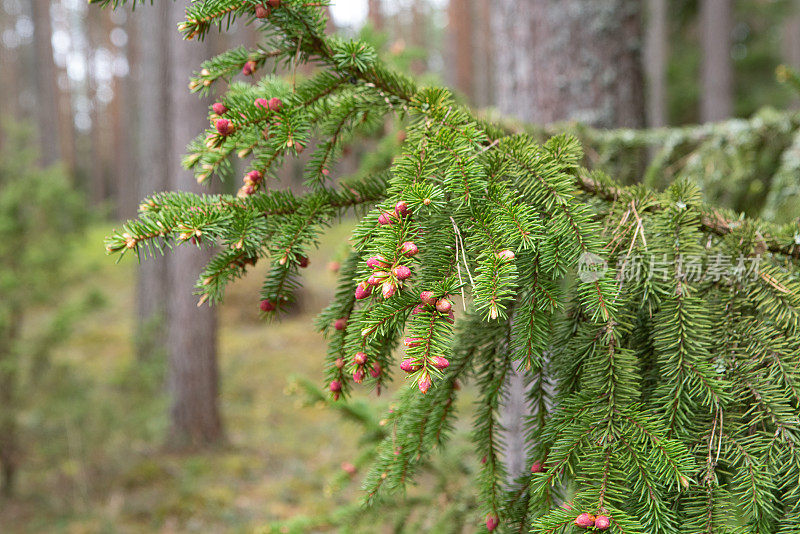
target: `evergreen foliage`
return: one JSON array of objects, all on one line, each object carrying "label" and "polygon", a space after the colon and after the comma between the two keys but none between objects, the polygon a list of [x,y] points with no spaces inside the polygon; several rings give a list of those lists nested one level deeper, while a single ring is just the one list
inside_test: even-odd
[{"label": "evergreen foliage", "polygon": [[[256,0],[193,1],[180,28],[186,38],[199,38],[239,17],[261,25],[264,44],[257,50],[234,49],[202,64],[189,87],[199,92],[241,70],[253,74],[270,57],[293,68],[304,62],[319,65],[319,72],[306,80],[286,82],[269,76],[253,83],[234,83],[210,116],[211,126],[190,147],[184,163],[200,181],[230,176],[235,154],[250,163],[238,196],[161,193],[144,200],[139,217],[108,238],[107,251],[144,257],[187,242],[220,250],[196,284],[200,301],[218,302],[226,284],[260,261],[271,266],[260,294],[265,317],[278,317],[292,300],[304,259],[324,228],[349,210],[364,214],[351,237],[351,253],[341,268],[339,289],[316,323],[330,340],[326,367],[331,398],[346,397],[359,383],[377,389],[394,374],[407,372],[409,383],[386,418],[387,433],[369,425],[376,440],[363,486],[367,505],[391,504],[436,451],[446,451],[455,420],[454,403],[462,383],[474,384],[478,396],[473,425],[474,448],[480,462],[471,509],[490,530],[547,533],[578,531],[582,513],[608,517],[610,533],[731,532],[786,533],[798,531],[800,458],[797,452],[800,327],[800,227],[795,220],[776,225],[707,205],[698,186],[681,176],[660,193],[642,186],[622,186],[600,171],[583,169],[581,145],[573,135],[555,135],[540,145],[532,136],[481,120],[440,87],[424,87],[387,67],[367,43],[326,36],[320,2],[270,1],[269,17],[255,19]],[[508,374],[515,367],[526,371],[534,414],[526,424],[532,472],[507,474],[502,455],[502,428],[498,415]],[[391,116],[403,121],[404,142],[383,147],[396,153],[387,165],[344,181],[331,179],[341,148],[362,133],[376,131]],[[287,157],[313,149],[302,195],[277,188],[274,171]],[[602,530],[606,524],[599,518],[589,528]],[[452,319],[462,301],[468,311]]]}]

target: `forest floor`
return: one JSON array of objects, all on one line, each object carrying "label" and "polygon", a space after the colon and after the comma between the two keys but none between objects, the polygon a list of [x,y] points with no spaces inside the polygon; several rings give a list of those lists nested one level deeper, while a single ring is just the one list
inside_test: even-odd
[{"label": "forest floor", "polygon": [[[355,452],[358,429],[324,407],[303,405],[303,393],[291,392],[291,375],[304,376],[322,386],[324,338],[312,329],[313,318],[332,294],[336,277],[326,266],[339,255],[348,227],[334,227],[310,259],[300,311],[280,323],[266,324],[258,319],[258,292],[263,268],[232,285],[220,310],[221,403],[228,443],[214,451],[196,454],[171,454],[162,448],[167,421],[163,358],[144,364],[134,359],[132,332],[134,310],[135,260],[128,258],[116,265],[114,258],[105,256],[102,241],[110,225],[91,229],[72,259],[83,280],[70,291],[76,299],[90,295],[95,307],[76,321],[69,336],[52,353],[48,367],[36,385],[31,385],[21,421],[24,449],[17,497],[0,502],[0,533],[38,533],[250,532],[272,521],[303,514],[321,513],[349,501],[358,493],[358,474],[348,487],[332,491],[327,481],[342,475],[341,464]],[[389,395],[364,397],[386,406]]]}]

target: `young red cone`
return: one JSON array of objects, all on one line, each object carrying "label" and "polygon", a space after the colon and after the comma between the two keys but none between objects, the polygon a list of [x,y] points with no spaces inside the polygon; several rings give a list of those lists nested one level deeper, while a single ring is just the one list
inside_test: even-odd
[{"label": "young red cone", "polygon": [[338,318],[334,323],[334,328],[339,331],[343,330],[346,328],[347,322],[346,318]]},{"label": "young red cone", "polygon": [[256,98],[254,102],[255,107],[259,108],[259,107],[265,110],[269,109],[269,105],[268,101],[264,98]]},{"label": "young red cone", "polygon": [[368,283],[364,281],[359,283],[356,288],[355,293],[355,298],[359,300],[369,297],[372,291],[372,286],[368,284]]},{"label": "young red cone", "polygon": [[246,75],[247,76],[251,75],[256,71],[257,67],[257,65],[255,61],[250,60],[245,63],[242,68],[242,74]]},{"label": "young red cone", "polygon": [[596,517],[595,521],[594,526],[597,530],[607,530],[610,526],[610,517],[603,515],[601,515]]},{"label": "young red cone", "polygon": [[436,303],[436,309],[441,313],[449,313],[452,307],[452,303],[446,298],[441,298]]},{"label": "young red cone", "polygon": [[422,338],[416,337],[405,337],[404,342],[405,346],[410,348],[419,346],[422,342]]},{"label": "young red cone", "polygon": [[395,277],[399,280],[405,280],[409,278],[412,274],[410,269],[406,266],[401,265],[396,267],[392,271]]},{"label": "young red cone", "polygon": [[222,115],[228,111],[228,109],[223,103],[219,102],[212,104],[212,109],[216,115]]},{"label": "young red cone", "polygon": [[335,360],[335,365],[338,369],[342,369],[344,367],[345,363],[343,358],[340,357]]},{"label": "young red cone", "polygon": [[359,367],[353,373],[353,378],[354,382],[360,384],[365,376],[365,373],[363,369]]},{"label": "young red cone", "polygon": [[515,255],[513,251],[509,250],[504,250],[497,253],[498,260],[499,259],[505,261],[512,261],[515,257]]},{"label": "young red cone", "polygon": [[401,246],[401,251],[405,256],[410,257],[415,256],[418,252],[418,247],[412,241],[406,241]]},{"label": "young red cone", "polygon": [[223,136],[226,136],[232,133],[234,129],[233,123],[227,119],[220,118],[215,121],[215,127],[219,134]]},{"label": "young red cone", "polygon": [[274,112],[280,111],[280,108],[281,110],[283,104],[281,99],[276,97],[274,97],[269,100],[268,105],[269,109]]},{"label": "young red cone", "polygon": [[425,394],[430,388],[432,384],[432,380],[428,374],[424,374],[420,379],[418,383],[418,387],[419,391]]},{"label": "young red cone", "polygon": [[407,373],[412,373],[417,371],[420,367],[414,360],[409,358],[402,361],[400,365],[401,370]]},{"label": "young red cone", "polygon": [[305,256],[299,256],[298,259],[298,263],[299,267],[304,268],[306,268],[309,264],[309,259]]},{"label": "young red cone", "polygon": [[393,281],[388,280],[383,283],[382,290],[382,295],[386,300],[395,294],[396,287]]},{"label": "young red cone", "polygon": [[357,352],[354,356],[354,363],[357,365],[362,365],[366,363],[367,357],[367,355],[363,352]]},{"label": "young red cone", "polygon": [[595,526],[595,516],[591,514],[587,513],[582,513],[574,520],[574,524],[578,526],[583,528],[587,528]]},{"label": "young red cone", "polygon": [[337,393],[341,391],[341,384],[338,380],[334,380],[330,382],[329,388],[331,392]]},{"label": "young red cone", "polygon": [[390,215],[388,213],[384,212],[379,215],[378,220],[379,224],[382,225],[391,225],[392,223],[392,219]]},{"label": "young red cone", "polygon": [[372,367],[370,371],[370,373],[373,378],[377,378],[380,376],[382,369],[379,363],[375,362]]},{"label": "young red cone", "polygon": [[491,532],[495,530],[498,527],[499,523],[499,518],[495,515],[488,515],[486,521],[486,526],[488,531]]},{"label": "young red cone", "polygon": [[387,268],[389,265],[384,257],[380,255],[369,257],[367,261],[367,266],[373,269],[382,268]]},{"label": "young red cone", "polygon": [[545,469],[543,465],[540,461],[536,461],[532,464],[531,469],[531,473],[540,473],[545,471]]},{"label": "young red cone", "polygon": [[271,311],[275,309],[275,305],[268,299],[263,299],[265,300],[260,301],[260,307],[261,311],[267,312]]},{"label": "young red cone", "polygon": [[435,305],[436,303],[436,299],[432,291],[424,291],[420,293],[420,299],[423,303],[431,305]]},{"label": "young red cone", "polygon": [[401,201],[396,204],[395,208],[395,212],[398,217],[401,217],[409,214],[410,212],[408,204],[404,201]]},{"label": "young red cone", "polygon": [[260,19],[267,18],[270,16],[270,9],[267,7],[263,5],[260,4],[256,6],[255,11],[255,16]]},{"label": "young red cone", "polygon": [[441,356],[434,356],[430,358],[431,365],[440,370],[446,369],[449,365],[449,361],[445,358]]}]

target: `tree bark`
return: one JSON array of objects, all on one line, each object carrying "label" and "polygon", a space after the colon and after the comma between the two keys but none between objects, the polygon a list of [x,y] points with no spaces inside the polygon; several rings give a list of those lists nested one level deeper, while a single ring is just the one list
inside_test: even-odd
[{"label": "tree bark", "polygon": [[51,40],[52,36],[52,27],[50,15],[51,0],[32,0],[31,5],[34,28],[33,42],[35,62],[35,88],[37,99],[35,106],[41,147],[41,161],[43,165],[48,166],[60,160],[61,156],[61,147],[59,139],[59,94]]},{"label": "tree bark", "polygon": [[560,121],[574,120],[597,127],[641,127],[644,123],[643,77],[640,54],[641,43],[640,2],[633,0],[532,0],[521,2],[514,0],[496,0],[492,25],[495,45],[497,103],[501,111],[531,123],[544,124]]},{"label": "tree bark", "polygon": [[368,19],[373,27],[379,31],[383,29],[383,25],[382,0],[368,0]]},{"label": "tree bark", "polygon": [[[544,124],[560,121],[574,120],[598,127],[642,127],[645,121],[644,104],[644,87],[640,53],[641,31],[639,2],[635,0],[531,0],[524,2],[513,0],[496,0],[493,5],[492,27],[494,40],[495,85],[497,104],[501,112],[531,123]],[[510,483],[528,469],[525,435],[525,421],[532,411],[528,398],[529,385],[524,372],[513,371],[506,385],[501,417],[503,428],[504,455]]]},{"label": "tree bark", "polygon": [[[169,447],[201,447],[219,442],[224,437],[218,408],[217,327],[215,310],[208,306],[196,307],[197,299],[193,294],[194,281],[213,254],[209,249],[200,250],[188,244],[178,247],[168,257],[168,315],[169,389],[171,396]],[[214,45],[209,38],[202,42],[184,42],[179,33],[173,30],[170,33],[170,73],[168,122],[170,131],[169,176],[169,189],[178,190],[201,191],[190,173],[181,168],[181,158],[189,141],[207,127],[208,100],[189,93],[187,85],[190,76],[200,63],[212,55]],[[169,3],[171,28],[184,19],[186,1]],[[157,121],[151,128],[162,128]]]},{"label": "tree bark", "polygon": [[703,53],[702,70],[701,121],[710,122],[728,119],[733,114],[733,65],[730,51],[732,42],[733,10],[732,0],[701,0],[701,17],[700,21]]},{"label": "tree bark", "polygon": [[667,0],[648,0],[648,29],[645,41],[645,48],[647,79],[647,112],[648,126],[653,127],[667,126],[666,74],[668,53],[667,28]]},{"label": "tree bark", "polygon": [[[800,69],[800,0],[792,0],[791,7],[792,11],[790,16],[785,19],[783,30],[783,43],[782,52],[784,63],[795,69]],[[792,106],[795,110],[800,104],[800,99],[796,94],[792,99]]]},{"label": "tree bark", "polygon": [[448,7],[448,31],[452,83],[453,87],[466,96],[470,102],[474,102],[475,93],[474,88],[475,75],[474,71],[475,51],[473,40],[475,36],[474,33],[472,11],[472,0],[450,0]]},{"label": "tree bark", "polygon": [[[175,30],[169,23],[168,2],[159,2],[151,6],[145,6],[131,19],[136,37],[136,60],[132,61],[138,122],[136,129],[136,154],[137,198],[141,199],[154,193],[169,189],[170,154],[168,86],[170,81],[168,56],[165,52],[170,47],[169,34]],[[136,354],[141,361],[150,360],[165,355],[167,316],[167,262],[164,257],[140,262],[137,284]]]}]

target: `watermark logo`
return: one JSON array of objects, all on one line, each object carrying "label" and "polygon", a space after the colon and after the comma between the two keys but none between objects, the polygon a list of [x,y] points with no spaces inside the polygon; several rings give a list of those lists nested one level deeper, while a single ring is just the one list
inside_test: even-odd
[{"label": "watermark logo", "polygon": [[602,257],[596,254],[589,252],[583,252],[578,259],[578,275],[581,281],[586,283],[595,282],[603,278],[608,270],[608,262]]}]

